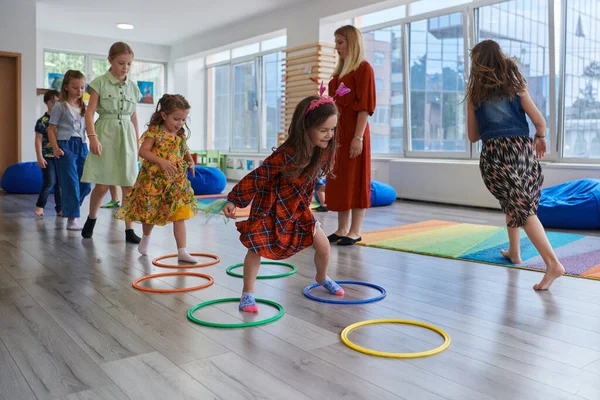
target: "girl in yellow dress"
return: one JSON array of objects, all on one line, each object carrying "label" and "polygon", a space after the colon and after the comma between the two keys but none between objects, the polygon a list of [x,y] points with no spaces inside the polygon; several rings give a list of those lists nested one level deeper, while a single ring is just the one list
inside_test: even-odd
[{"label": "girl in yellow dress", "polygon": [[124,220],[141,222],[143,226],[143,236],[138,247],[139,252],[143,255],[147,254],[154,225],[164,226],[169,222],[173,222],[173,228],[178,250],[178,260],[193,263],[198,262],[186,251],[186,235],[185,220],[194,217],[198,211],[193,190],[187,175],[188,167],[194,177],[194,163],[186,143],[186,122],[190,107],[186,99],[180,95],[164,95],[159,101],[156,109],[148,125],[148,130],[143,134],[139,155],[142,159],[141,168],[135,184],[124,200],[123,206],[115,213],[115,218]]}]

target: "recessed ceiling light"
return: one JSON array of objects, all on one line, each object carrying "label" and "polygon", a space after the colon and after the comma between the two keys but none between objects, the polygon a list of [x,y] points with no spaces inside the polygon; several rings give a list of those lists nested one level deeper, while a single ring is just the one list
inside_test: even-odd
[{"label": "recessed ceiling light", "polygon": [[126,30],[130,30],[134,29],[134,25],[125,23],[119,23],[115,26],[117,26],[117,28]]}]

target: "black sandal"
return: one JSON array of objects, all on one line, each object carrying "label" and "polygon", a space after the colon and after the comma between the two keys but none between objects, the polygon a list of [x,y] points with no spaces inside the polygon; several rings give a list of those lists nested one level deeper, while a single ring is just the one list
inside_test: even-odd
[{"label": "black sandal", "polygon": [[337,241],[337,245],[342,246],[347,246],[354,245],[358,242],[362,240],[361,236],[355,239],[354,239],[347,237],[342,237],[338,243]]},{"label": "black sandal", "polygon": [[334,233],[327,237],[330,243],[334,243],[337,242],[343,238],[343,237],[338,235]]}]

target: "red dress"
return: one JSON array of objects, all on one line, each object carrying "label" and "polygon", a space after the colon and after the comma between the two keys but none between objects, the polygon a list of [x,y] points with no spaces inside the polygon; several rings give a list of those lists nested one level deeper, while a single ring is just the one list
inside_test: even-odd
[{"label": "red dress", "polygon": [[284,166],[293,160],[294,150],[290,147],[284,148],[280,147],[264,161],[262,165],[244,177],[229,193],[227,199],[239,208],[243,208],[252,203],[249,219],[235,223],[240,234],[240,239],[243,245],[261,256],[269,259],[280,260],[285,259],[313,244],[313,235],[316,222],[310,209],[310,205],[314,187],[314,178],[305,173],[293,180],[285,177],[282,172]]},{"label": "red dress", "polygon": [[333,77],[329,84],[328,91],[330,96],[334,95],[337,88],[342,83],[351,90],[347,95],[335,97],[335,100],[340,113],[337,128],[338,147],[336,157],[336,163],[334,169],[335,179],[327,177],[326,192],[327,207],[329,211],[346,211],[356,208],[370,208],[371,163],[370,144],[370,130],[368,122],[364,134],[362,154],[351,160],[349,156],[351,143],[355,135],[358,113],[365,110],[371,116],[375,110],[376,102],[376,94],[373,69],[368,62],[363,61],[357,70],[346,75],[340,79]]}]

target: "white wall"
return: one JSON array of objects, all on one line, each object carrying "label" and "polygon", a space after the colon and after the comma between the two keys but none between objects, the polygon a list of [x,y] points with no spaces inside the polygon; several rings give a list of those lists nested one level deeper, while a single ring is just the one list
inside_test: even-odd
[{"label": "white wall", "polygon": [[[396,190],[399,198],[416,200],[494,208],[499,208],[498,202],[487,190],[482,180],[477,160],[430,160],[396,159],[388,161],[389,182]],[[544,178],[543,188],[552,186],[569,181],[586,178],[600,179],[600,165],[581,165],[542,163]]]},{"label": "white wall", "polygon": [[[44,50],[51,50],[108,56],[108,51],[110,47],[115,41],[114,39],[83,35],[75,35],[62,32],[43,30],[37,30],[37,48],[36,79],[38,87],[43,87],[44,81]],[[170,57],[171,46],[153,45],[144,43],[128,42],[134,51],[136,59],[145,61],[164,62],[168,62]],[[155,109],[156,105],[150,105],[138,104],[137,108],[138,120],[141,134],[145,129],[146,125]],[[38,96],[36,104],[36,114],[43,114],[45,108],[43,101],[42,96]],[[168,77],[169,67],[167,66],[166,76],[167,82],[167,91],[169,87]]]},{"label": "white wall", "polygon": [[36,31],[35,27],[36,19],[36,4],[31,0],[6,1],[2,0],[0,4],[0,51],[21,53],[21,113],[22,143],[20,151],[21,161],[35,160],[34,139],[33,128],[38,117],[34,105],[36,101]]}]

